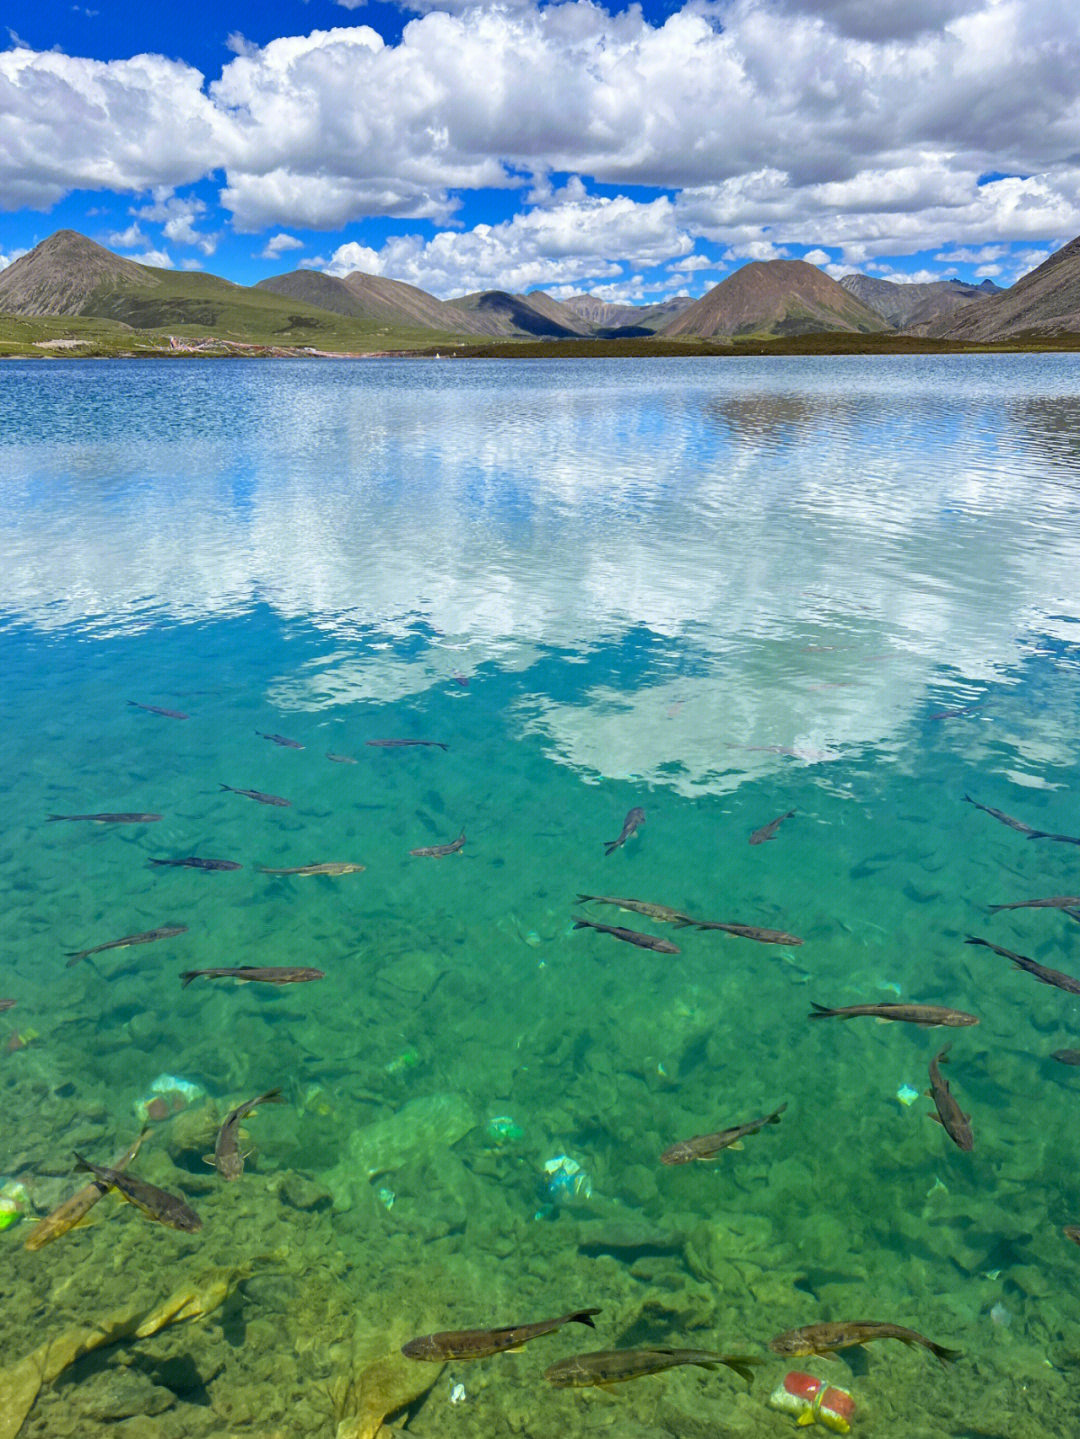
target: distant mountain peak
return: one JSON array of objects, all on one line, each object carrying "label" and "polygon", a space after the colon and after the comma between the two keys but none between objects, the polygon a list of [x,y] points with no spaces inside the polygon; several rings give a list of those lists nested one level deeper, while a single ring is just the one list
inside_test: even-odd
[{"label": "distant mountain peak", "polygon": [[82,313],[92,296],[103,290],[121,285],[148,287],[156,285],[158,272],[119,256],[77,231],[62,228],[0,272],[0,311],[12,314],[37,315],[74,315]]}]

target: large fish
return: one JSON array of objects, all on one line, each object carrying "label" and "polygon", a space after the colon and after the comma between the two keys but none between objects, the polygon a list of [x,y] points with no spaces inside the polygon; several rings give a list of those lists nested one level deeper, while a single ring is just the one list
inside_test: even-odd
[{"label": "large fish", "polygon": [[75,952],[68,952],[67,967],[72,967],[87,957],[110,950],[144,944],[178,936],[187,932],[187,926],[159,927],[150,931],[138,933]]},{"label": "large fish", "polygon": [[683,912],[657,903],[629,898],[623,898],[585,894],[577,894],[576,903],[593,902],[608,905],[630,912],[637,913],[659,922],[672,923],[676,928],[699,923]]},{"label": "large fish", "polygon": [[779,827],[786,819],[794,816],[796,810],[791,810],[780,815],[751,834],[748,841],[752,845],[757,845],[772,839]]},{"label": "large fish", "polygon": [[968,1013],[941,1006],[912,1003],[886,1002],[831,1008],[819,1005],[811,1001],[814,1010],[808,1017],[816,1020],[828,1017],[849,1018],[866,1016],[890,1021],[911,1023],[927,1027],[946,1025],[955,1027],[978,1024],[980,1019]]},{"label": "large fish", "polygon": [[334,876],[363,872],[366,867],[362,864],[350,862],[322,862],[292,867],[276,868],[260,867],[260,873],[282,876],[311,876],[315,875]]},{"label": "large fish", "polygon": [[768,1115],[712,1134],[696,1136],[677,1143],[663,1152],[660,1157],[660,1162],[666,1165],[675,1165],[712,1158],[725,1148],[742,1147],[739,1143],[742,1137],[757,1132],[767,1125],[779,1124],[781,1115],[787,1107],[786,1101]]},{"label": "large fish", "polygon": [[1071,1066],[1080,1066],[1080,1050],[1074,1049],[1064,1049],[1052,1052],[1052,1057],[1059,1062]]},{"label": "large fish", "polygon": [[143,824],[161,821],[162,814],[137,812],[105,812],[86,814],[50,814],[45,822],[70,821],[83,821],[102,824],[121,824],[126,823]]},{"label": "large fish", "polygon": [[461,850],[465,842],[465,834],[464,829],[457,839],[449,843],[438,845],[416,848],[409,851],[410,855],[416,857],[443,857]]},{"label": "large fish", "polygon": [[616,849],[622,846],[630,836],[634,834],[645,821],[645,811],[639,807],[634,807],[626,815],[622,829],[617,839],[605,843],[605,855],[609,855]]},{"label": "large fish", "polygon": [[280,807],[290,807],[292,802],[281,797],[251,789],[237,788],[224,784],[220,784],[220,789],[246,797],[263,804]]},{"label": "large fish", "polygon": [[256,734],[280,746],[303,750],[305,747],[303,744],[290,738],[274,733],[268,733],[256,731]]},{"label": "large fish", "polygon": [[139,709],[159,716],[182,720],[189,718],[188,714],[156,706],[143,704],[139,702],[128,700],[128,704]]},{"label": "large fish", "polygon": [[312,981],[324,978],[326,974],[321,969],[300,967],[241,966],[214,968],[182,972],[180,977],[184,988],[198,977],[215,978],[234,978],[247,982],[262,982],[280,985]]},{"label": "large fish", "polygon": [[1025,823],[1011,817],[999,810],[982,804],[976,801],[968,795],[964,793],[963,800],[971,804],[978,809],[990,815],[1004,824],[1030,837],[1036,836],[1040,833]]},{"label": "large fish", "polygon": [[498,1353],[519,1351],[530,1340],[556,1331],[567,1323],[573,1322],[595,1327],[592,1316],[601,1312],[598,1307],[576,1310],[548,1320],[495,1328],[440,1332],[424,1335],[411,1340],[402,1347],[401,1353],[411,1359],[438,1362],[478,1359]]},{"label": "large fish", "polygon": [[698,930],[716,930],[757,942],[793,946],[801,945],[804,941],[799,937],[780,931],[752,926],[726,922],[704,921],[690,921]]},{"label": "large fish", "polygon": [[[30,1228],[24,1243],[26,1250],[36,1251],[74,1228],[108,1191],[108,1184],[95,1178]],[[111,1167],[114,1172],[123,1172],[136,1156],[148,1130],[143,1130],[136,1140],[116,1160]]]},{"label": "large fish", "polygon": [[1038,981],[1051,986],[1057,987],[1074,994],[1080,995],[1080,981],[1065,973],[1044,966],[1029,958],[1001,947],[981,938],[968,937],[965,943],[986,947],[1013,962],[1015,966],[1029,973]]},{"label": "large fish", "polygon": [[939,1123],[957,1146],[964,1152],[973,1150],[973,1136],[969,1116],[963,1112],[950,1090],[948,1083],[941,1075],[939,1065],[945,1062],[949,1046],[947,1044],[929,1064],[930,1089],[927,1096],[933,1100],[937,1113],[928,1117]]},{"label": "large fish", "polygon": [[354,757],[337,753],[327,752],[325,757],[332,762],[343,764],[355,764],[359,762]]},{"label": "large fish", "polygon": [[152,1220],[181,1231],[194,1232],[201,1228],[202,1220],[182,1199],[117,1169],[97,1166],[75,1153],[76,1169],[93,1173],[97,1180],[108,1188],[115,1188],[132,1204]]},{"label": "large fish", "polygon": [[617,926],[611,926],[575,916],[573,929],[589,928],[642,948],[665,954],[681,954],[680,949],[669,941],[661,938]]},{"label": "large fish", "polygon": [[369,747],[391,748],[428,747],[437,747],[445,751],[449,748],[447,743],[424,739],[393,738],[389,739],[380,739],[365,741]]},{"label": "large fish", "polygon": [[565,1388],[602,1386],[630,1380],[684,1365],[691,1365],[711,1369],[723,1366],[729,1367],[749,1383],[753,1377],[752,1367],[763,1363],[760,1358],[744,1355],[725,1355],[699,1350],[652,1347],[637,1349],[602,1351],[574,1355],[556,1362],[544,1371],[544,1376],[554,1387]]},{"label": "large fish", "polygon": [[231,861],[190,856],[182,858],[166,859],[151,858],[147,861],[151,865],[161,867],[186,867],[209,871],[234,871],[243,868],[242,863]]},{"label": "large fish", "polygon": [[1005,911],[1028,907],[1033,908],[1055,908],[1069,911],[1080,909],[1080,896],[1057,896],[1040,899],[988,906],[991,912]]},{"label": "large fish", "polygon": [[791,1330],[777,1336],[768,1343],[773,1352],[786,1358],[814,1355],[830,1359],[835,1350],[861,1345],[876,1339],[896,1338],[908,1346],[918,1345],[929,1349],[945,1367],[960,1357],[960,1351],[947,1348],[931,1341],[914,1330],[888,1322],[868,1321],[820,1322]]},{"label": "large fish", "polygon": [[243,1172],[246,1155],[241,1154],[239,1147],[239,1125],[241,1120],[249,1115],[260,1105],[266,1103],[287,1103],[281,1096],[280,1087],[276,1087],[238,1106],[229,1112],[219,1130],[213,1155],[205,1157],[225,1180],[238,1180]]},{"label": "large fish", "polygon": [[1056,842],[1068,843],[1075,845],[1080,845],[1080,837],[1075,837],[1062,834],[1045,832],[1035,830],[1028,834],[1028,839],[1047,839]]}]

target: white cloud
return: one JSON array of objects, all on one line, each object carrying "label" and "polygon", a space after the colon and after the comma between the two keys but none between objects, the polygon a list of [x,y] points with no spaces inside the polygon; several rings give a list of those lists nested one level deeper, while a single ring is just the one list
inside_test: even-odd
[{"label": "white cloud", "polygon": [[196,247],[208,256],[215,252],[219,236],[195,230],[195,221],[206,213],[207,206],[201,199],[176,197],[167,189],[159,189],[152,204],[139,208],[135,212],[139,217],[162,226],[164,238],[172,243]]},{"label": "white cloud", "polygon": [[289,234],[282,232],[271,237],[260,254],[260,258],[273,260],[279,258],[283,253],[304,248],[304,242]]},{"label": "white cloud", "polygon": [[802,256],[804,261],[813,265],[823,267],[831,264],[831,256],[824,250],[818,248],[809,251]]},{"label": "white cloud", "polygon": [[156,268],[175,269],[176,267],[171,257],[165,250],[151,249],[143,253],[129,257],[136,263]]},{"label": "white cloud", "polygon": [[133,223],[122,231],[112,232],[106,237],[106,242],[110,247],[120,249],[130,249],[146,244],[146,238],[137,223]]},{"label": "white cloud", "polygon": [[0,270],[5,268],[23,255],[29,252],[24,248],[16,248],[7,253],[0,251]]}]

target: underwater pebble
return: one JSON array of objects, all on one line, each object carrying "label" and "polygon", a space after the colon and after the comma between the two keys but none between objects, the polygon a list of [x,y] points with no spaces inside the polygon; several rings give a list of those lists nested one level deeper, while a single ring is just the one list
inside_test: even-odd
[{"label": "underwater pebble", "polygon": [[326,1188],[309,1177],[294,1171],[289,1171],[280,1183],[279,1193],[282,1200],[292,1208],[303,1211],[321,1210],[330,1207],[332,1200],[330,1193]]}]

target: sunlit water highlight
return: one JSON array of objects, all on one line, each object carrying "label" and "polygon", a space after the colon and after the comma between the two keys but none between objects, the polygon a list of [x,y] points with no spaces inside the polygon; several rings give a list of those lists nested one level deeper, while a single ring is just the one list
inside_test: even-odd
[{"label": "sunlit water highlight", "polygon": [[[336,1425],[327,1386],[419,1332],[522,1321],[598,1304],[596,1334],[573,1325],[513,1356],[423,1372],[435,1385],[393,1421],[397,1432],[422,1435],[782,1435],[792,1424],[763,1403],[788,1367],[806,1367],[855,1392],[862,1435],[1074,1435],[1080,1422],[1080,1253],[1060,1232],[1080,1218],[1077,1070],[1049,1057],[1080,1044],[1077,996],[1035,982],[968,935],[1080,976],[1080,926],[1056,909],[989,913],[990,904],[1080,892],[1080,851],[1003,826],[963,795],[1041,829],[1080,837],[1080,370],[1069,356],[745,361],[6,364],[0,372],[0,914],[0,995],[19,1002],[0,1018],[1,1174],[21,1180],[40,1214],[75,1189],[73,1150],[107,1164],[137,1133],[136,1107],[163,1073],[197,1084],[208,1098],[154,1127],[134,1170],[195,1204],[204,1229],[182,1236],[106,1199],[91,1226],[27,1254],[24,1223],[3,1232],[3,1363],[136,1297],[148,1307],[213,1264],[249,1263],[231,1300],[209,1320],[85,1358],[38,1398],[23,1435],[327,1435]],[[647,1343],[758,1353],[767,1358],[750,1394],[734,1375],[681,1370],[602,1394],[549,1391],[542,1369],[573,1351]],[[879,1342],[837,1364],[767,1355],[772,1335],[815,1320],[868,1318],[903,1322],[966,1355],[948,1374],[924,1351]],[[899,999],[974,1011],[979,1028],[925,1030],[864,1020],[807,1022],[810,1005]],[[797,948],[666,926],[574,897],[630,896],[802,937]],[[290,1102],[243,1121],[257,1152],[233,1186],[201,1162],[227,1109],[278,1084]],[[657,1155],[675,1140],[761,1116],[787,1100],[784,1118],[712,1164],[661,1168]],[[963,1155],[928,1118],[927,1064],[952,1036],[947,1074],[976,1134]],[[285,989],[179,980],[180,971],[238,965],[315,965],[327,978]],[[577,914],[673,940],[681,954],[658,955],[572,924]],[[183,936],[66,963],[66,953],[162,926],[188,926]],[[144,826],[46,822],[50,814],[160,812]],[[235,873],[152,867],[147,860],[192,855],[240,861]],[[260,874],[323,860],[365,865],[339,879]],[[590,1183],[550,1185],[544,1164],[566,1154]],[[635,805],[647,822],[609,858],[603,852]],[[440,860],[409,855],[464,832],[465,848]],[[263,806],[221,785],[277,794],[291,806]],[[769,843],[750,846],[750,833],[793,809]],[[386,737],[448,746],[371,747]]]}]

